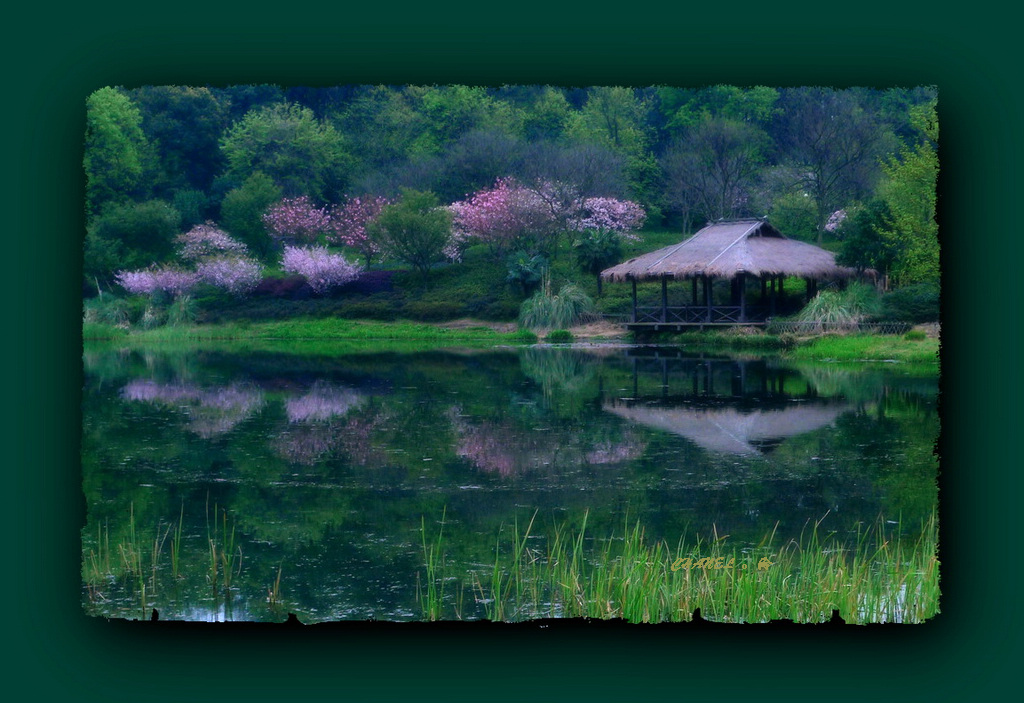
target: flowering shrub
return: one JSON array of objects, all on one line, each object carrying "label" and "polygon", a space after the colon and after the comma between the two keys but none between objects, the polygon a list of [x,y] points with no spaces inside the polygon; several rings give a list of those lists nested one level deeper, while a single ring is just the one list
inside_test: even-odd
[{"label": "flowering shrub", "polygon": [[618,233],[625,238],[635,240],[639,238],[630,231],[641,228],[647,215],[640,205],[634,202],[601,197],[584,198],[578,213],[569,219],[569,228],[576,231],[592,230]]},{"label": "flowering shrub", "polygon": [[321,235],[331,231],[331,217],[327,207],[318,208],[313,205],[308,196],[301,196],[296,198],[286,198],[271,207],[263,216],[263,220],[269,231],[276,238],[292,238],[312,243]]},{"label": "flowering shrub", "polygon": [[208,257],[223,254],[229,254],[244,255],[248,253],[247,247],[242,243],[216,227],[213,222],[207,222],[202,225],[196,225],[186,233],[177,236],[175,240],[178,245],[178,253],[181,258],[188,261],[196,261]]},{"label": "flowering shrub", "polygon": [[225,290],[237,296],[243,296],[252,292],[262,280],[262,266],[256,261],[248,257],[240,256],[225,255],[207,258],[198,265],[197,274],[201,281],[208,284]]},{"label": "flowering shrub", "polygon": [[285,246],[282,258],[282,270],[288,273],[295,273],[304,276],[311,287],[317,294],[323,294],[358,277],[361,268],[350,263],[341,255],[330,253],[326,247],[295,247]]},{"label": "flowering shrub", "polygon": [[837,231],[847,216],[847,212],[845,209],[841,209],[832,213],[824,227],[825,231],[833,233]]},{"label": "flowering shrub", "polygon": [[372,258],[381,254],[381,247],[367,234],[367,224],[375,219],[386,205],[391,204],[391,200],[380,196],[367,195],[348,199],[344,205],[334,209],[331,215],[329,241],[355,249],[364,257],[368,266]]},{"label": "flowering shrub", "polygon": [[142,295],[151,295],[161,292],[173,295],[177,295],[190,291],[199,281],[198,273],[167,267],[152,267],[141,271],[121,271],[116,274],[115,278],[119,285],[131,294]]}]

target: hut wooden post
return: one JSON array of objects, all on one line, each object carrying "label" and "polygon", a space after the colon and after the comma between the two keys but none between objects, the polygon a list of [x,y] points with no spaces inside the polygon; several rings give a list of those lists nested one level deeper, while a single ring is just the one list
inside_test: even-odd
[{"label": "hut wooden post", "polygon": [[769,316],[774,317],[776,313],[776,277],[771,277],[769,307]]},{"label": "hut wooden post", "polygon": [[712,289],[712,277],[705,275],[702,277],[703,281],[706,309],[706,321],[710,323],[712,320],[712,304],[713,300]]},{"label": "hut wooden post", "polygon": [[740,313],[740,322],[746,322],[746,273],[740,273],[738,278]]},{"label": "hut wooden post", "polygon": [[692,306],[695,307],[698,305],[697,288],[697,278],[694,276],[691,280]]},{"label": "hut wooden post", "polygon": [[635,278],[631,278],[632,290],[632,320],[635,324],[637,321],[637,284]]},{"label": "hut wooden post", "polygon": [[661,314],[661,322],[667,322],[667,276],[661,276],[661,301],[662,305]]}]

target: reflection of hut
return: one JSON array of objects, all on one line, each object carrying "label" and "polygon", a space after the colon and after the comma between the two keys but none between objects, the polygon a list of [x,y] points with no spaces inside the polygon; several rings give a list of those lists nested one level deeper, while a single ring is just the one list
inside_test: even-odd
[{"label": "reflection of hut", "polygon": [[[601,272],[601,279],[608,281],[631,281],[633,288],[633,309],[631,329],[668,329],[707,324],[720,325],[756,324],[775,314],[777,297],[782,295],[783,278],[790,276],[806,278],[808,298],[815,295],[818,280],[848,278],[856,274],[853,269],[838,266],[832,253],[810,244],[787,238],[764,220],[744,219],[711,223],[683,242],[636,257]],[[637,282],[661,280],[661,302],[655,306],[639,306],[637,298]],[[668,305],[668,279],[691,281],[690,301],[685,305]],[[729,305],[715,304],[714,282],[723,279],[731,284]],[[756,281],[760,281],[760,300],[754,305],[748,299],[748,290]]]},{"label": "reflection of hut", "polygon": [[709,452],[748,455],[760,453],[777,445],[781,440],[813,431],[832,424],[847,408],[844,404],[803,402],[791,404],[782,409],[743,411],[730,407],[708,408],[682,407],[661,407],[654,405],[636,405],[605,402],[603,409],[630,421],[683,436]]}]

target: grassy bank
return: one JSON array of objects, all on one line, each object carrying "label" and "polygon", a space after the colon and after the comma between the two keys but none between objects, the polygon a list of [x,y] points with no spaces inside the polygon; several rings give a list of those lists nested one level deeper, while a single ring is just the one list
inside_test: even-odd
[{"label": "grassy bank", "polygon": [[738,328],[732,331],[705,331],[652,337],[646,342],[656,344],[665,344],[710,351],[733,352],[745,352],[777,355],[786,359],[852,362],[871,361],[894,361],[919,364],[939,364],[939,339],[917,335],[846,334],[826,334],[818,336],[770,335]]},{"label": "grassy bank", "polygon": [[[544,549],[533,548],[532,521],[522,530],[515,526],[509,539],[497,546],[495,563],[488,573],[470,575],[457,605],[466,602],[465,592],[471,590],[489,620],[512,621],[543,617],[623,618],[632,622],[690,621],[698,607],[704,619],[721,622],[763,622],[781,619],[804,623],[824,622],[836,611],[848,623],[892,622],[919,623],[939,613],[939,584],[936,519],[933,515],[914,542],[906,542],[881,519],[873,529],[859,530],[846,540],[833,533],[820,534],[817,523],[809,525],[799,539],[776,545],[774,534],[767,535],[757,547],[743,548],[729,545],[725,537],[671,547],[664,542],[648,543],[639,525],[591,550],[585,524],[577,534],[556,529]],[[426,620],[462,616],[445,610],[443,582],[454,578],[445,559],[443,531],[433,538],[423,537],[427,587],[421,590],[421,603]]]},{"label": "grassy bank", "polygon": [[88,324],[83,327],[83,338],[88,341],[113,341],[140,345],[166,343],[194,343],[232,341],[251,343],[264,341],[289,342],[317,341],[322,342],[399,342],[487,346],[499,344],[520,344],[536,342],[536,336],[529,332],[506,330],[484,325],[446,325],[410,322],[384,322],[349,320],[333,318],[311,319],[307,318],[257,322],[243,322],[219,324],[165,326],[147,330],[125,330],[106,325]]}]

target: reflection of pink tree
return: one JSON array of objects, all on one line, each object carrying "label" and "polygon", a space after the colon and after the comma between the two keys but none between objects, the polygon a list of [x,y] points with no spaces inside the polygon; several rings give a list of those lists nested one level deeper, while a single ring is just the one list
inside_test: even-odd
[{"label": "reflection of pink tree", "polygon": [[135,379],[122,388],[121,395],[126,400],[146,402],[176,409],[183,409],[189,417],[188,429],[205,439],[228,432],[258,411],[264,404],[263,394],[259,389],[244,383],[238,383],[210,388],[184,383],[159,383],[150,379]]},{"label": "reflection of pink tree", "polygon": [[289,422],[322,422],[342,417],[365,401],[365,396],[352,389],[335,386],[318,380],[307,393],[298,397],[294,397],[286,399],[286,410]]},{"label": "reflection of pink tree", "polygon": [[587,463],[594,465],[617,464],[633,460],[642,456],[647,446],[646,442],[642,440],[633,432],[628,430],[623,433],[622,439],[616,442],[606,440],[595,443],[584,456]]}]

